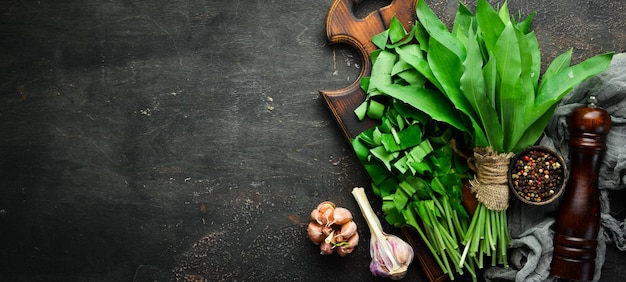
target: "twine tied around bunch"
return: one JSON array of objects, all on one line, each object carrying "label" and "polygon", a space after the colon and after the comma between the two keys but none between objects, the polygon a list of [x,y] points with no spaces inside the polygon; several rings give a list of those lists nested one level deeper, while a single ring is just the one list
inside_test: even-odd
[{"label": "twine tied around bunch", "polygon": [[495,153],[491,147],[482,147],[480,148],[475,148],[473,157],[468,159],[469,166],[476,172],[474,179],[470,180],[471,190],[475,195],[477,200],[482,203],[491,210],[502,211],[508,209],[509,195],[508,179],[507,176],[510,160],[515,155],[512,153]]}]

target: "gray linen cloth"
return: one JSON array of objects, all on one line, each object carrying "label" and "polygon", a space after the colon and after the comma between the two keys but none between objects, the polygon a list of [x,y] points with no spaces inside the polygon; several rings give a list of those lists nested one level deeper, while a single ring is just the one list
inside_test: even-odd
[{"label": "gray linen cloth", "polygon": [[[615,54],[608,70],[587,80],[568,93],[557,107],[553,116],[545,131],[545,136],[541,139],[540,144],[554,149],[562,154],[568,164],[568,149],[569,131],[567,125],[567,118],[573,109],[586,105],[591,95],[597,97],[597,105],[611,114],[612,127],[607,137],[607,150],[600,169],[599,184],[601,199],[601,229],[599,234],[594,282],[600,280],[607,244],[613,244],[621,251],[626,250],[626,220],[620,221],[610,215],[609,191],[623,189],[626,185],[626,53]],[[510,246],[511,251],[509,268],[492,267],[485,271],[485,281],[553,281],[556,279],[550,276],[550,263],[552,258],[554,230],[552,230],[555,214],[558,209],[558,201],[543,207],[527,206],[513,199],[514,204],[509,208],[509,228],[512,238]]]}]

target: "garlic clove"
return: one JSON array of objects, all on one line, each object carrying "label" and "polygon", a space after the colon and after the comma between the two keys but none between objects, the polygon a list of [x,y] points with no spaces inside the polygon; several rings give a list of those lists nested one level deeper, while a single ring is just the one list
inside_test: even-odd
[{"label": "garlic clove", "polygon": [[332,212],[335,208],[336,207],[335,204],[329,201],[324,201],[318,205],[316,209],[322,214],[324,214],[330,210]]},{"label": "garlic clove", "polygon": [[349,238],[347,242],[348,242],[349,246],[353,248],[357,246],[359,241],[359,235],[358,233],[354,233],[354,235]]},{"label": "garlic clove", "polygon": [[328,243],[324,241],[323,240],[320,246],[320,254],[325,255],[330,255],[334,252],[335,248],[333,244],[332,243]]},{"label": "garlic clove", "polygon": [[334,212],[334,208],[329,208],[324,210],[321,221],[322,221],[322,223],[329,227],[331,226],[334,219],[333,216]]},{"label": "garlic clove", "polygon": [[342,257],[346,256],[351,253],[354,249],[353,247],[338,247],[337,249],[336,247],[337,253],[338,255]]},{"label": "garlic clove", "polygon": [[335,205],[335,204],[329,201],[324,201],[317,206],[316,210],[318,211],[319,215],[317,215],[316,220],[318,223],[323,224],[323,225],[328,223],[332,219],[332,215],[336,206]]},{"label": "garlic clove", "polygon": [[333,202],[329,201],[325,201],[318,204],[317,209],[321,211],[319,212],[323,212],[327,209],[330,208],[334,209],[336,206]]},{"label": "garlic clove", "polygon": [[322,224],[322,232],[325,236],[329,236],[332,232],[333,234],[334,229],[330,226],[324,224],[323,226]]},{"label": "garlic clove", "polygon": [[340,230],[339,234],[335,235],[337,243],[338,242],[342,242],[346,241],[355,234],[357,230],[357,226],[355,222],[353,221],[349,221],[341,226],[341,230]]},{"label": "garlic clove", "polygon": [[310,220],[313,221],[314,221],[321,225],[322,224],[321,219],[322,219],[322,215],[317,208],[313,210],[312,211],[310,215]]},{"label": "garlic clove", "polygon": [[348,239],[345,243],[347,244],[342,244],[341,246],[337,247],[337,252],[340,256],[344,256],[351,253],[358,244],[359,238],[359,237],[358,233],[356,233]]},{"label": "garlic clove", "polygon": [[323,226],[314,221],[311,221],[308,226],[307,231],[307,236],[314,244],[319,245],[325,238],[325,237],[322,231],[323,230]]},{"label": "garlic clove", "polygon": [[322,225],[327,223],[327,221],[324,221],[325,217],[325,213],[329,212],[329,210],[334,210],[335,206],[335,204],[329,201],[325,201],[321,203],[311,212],[310,216],[311,220],[313,220]]},{"label": "garlic clove", "polygon": [[333,212],[333,217],[332,221],[327,224],[333,224],[342,225],[352,220],[353,218],[352,214],[348,209],[341,207],[336,207]]},{"label": "garlic clove", "polygon": [[414,255],[414,251],[412,247],[407,243],[398,237],[394,235],[387,235],[391,238],[389,241],[390,244],[395,257],[400,264],[407,264],[412,262]]}]

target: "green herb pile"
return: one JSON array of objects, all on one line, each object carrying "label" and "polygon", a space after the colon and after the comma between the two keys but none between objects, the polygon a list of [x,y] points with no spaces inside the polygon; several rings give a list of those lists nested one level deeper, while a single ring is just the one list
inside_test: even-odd
[{"label": "green herb pile", "polygon": [[454,151],[450,142],[458,131],[447,124],[435,120],[398,100],[390,99],[384,104],[379,104],[383,108],[380,125],[363,132],[353,140],[353,146],[358,157],[371,177],[373,192],[384,200],[382,208],[388,222],[398,227],[408,225],[417,230],[439,265],[453,280],[455,272],[463,273],[466,268],[475,277],[475,265],[472,260],[460,266],[462,251],[459,243],[465,235],[469,224],[469,217],[462,203],[462,181],[469,178],[471,174],[465,162]]},{"label": "green herb pile", "polygon": [[437,17],[424,1],[417,2],[417,20],[407,32],[399,21],[393,19],[388,30],[371,38],[378,49],[371,54],[373,64],[370,77],[362,78],[361,86],[367,93],[366,101],[354,111],[360,119],[367,117],[381,121],[380,125],[362,133],[353,140],[354,149],[373,180],[374,192],[383,198],[383,208],[388,222],[397,226],[409,225],[417,230],[435,256],[443,270],[453,278],[453,270],[461,274],[465,268],[475,277],[474,264],[483,268],[483,255],[491,256],[492,265],[507,265],[506,255],[509,239],[505,210],[493,210],[479,203],[474,216],[470,219],[461,204],[461,182],[472,174],[450,145],[453,138],[464,148],[488,148],[496,154],[515,153],[538,142],[558,102],[572,89],[586,79],[605,70],[610,64],[612,53],[595,56],[571,67],[571,49],[556,58],[541,76],[541,55],[537,38],[530,28],[534,13],[525,19],[511,17],[506,1],[498,11],[485,0],[478,0],[475,15],[461,2],[451,30]]}]

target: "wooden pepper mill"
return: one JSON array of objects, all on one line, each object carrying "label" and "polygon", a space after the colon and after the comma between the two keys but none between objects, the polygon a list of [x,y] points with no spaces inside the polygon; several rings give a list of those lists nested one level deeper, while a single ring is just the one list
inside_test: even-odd
[{"label": "wooden pepper mill", "polygon": [[600,165],[606,149],[605,139],[611,127],[611,117],[606,111],[596,106],[595,97],[591,96],[588,105],[574,110],[571,114],[569,122],[570,138],[569,144],[570,156],[570,175],[555,223],[554,251],[551,266],[551,275],[561,278],[578,281],[588,281],[593,280],[594,274],[598,232],[600,227],[600,206],[598,182]]}]

